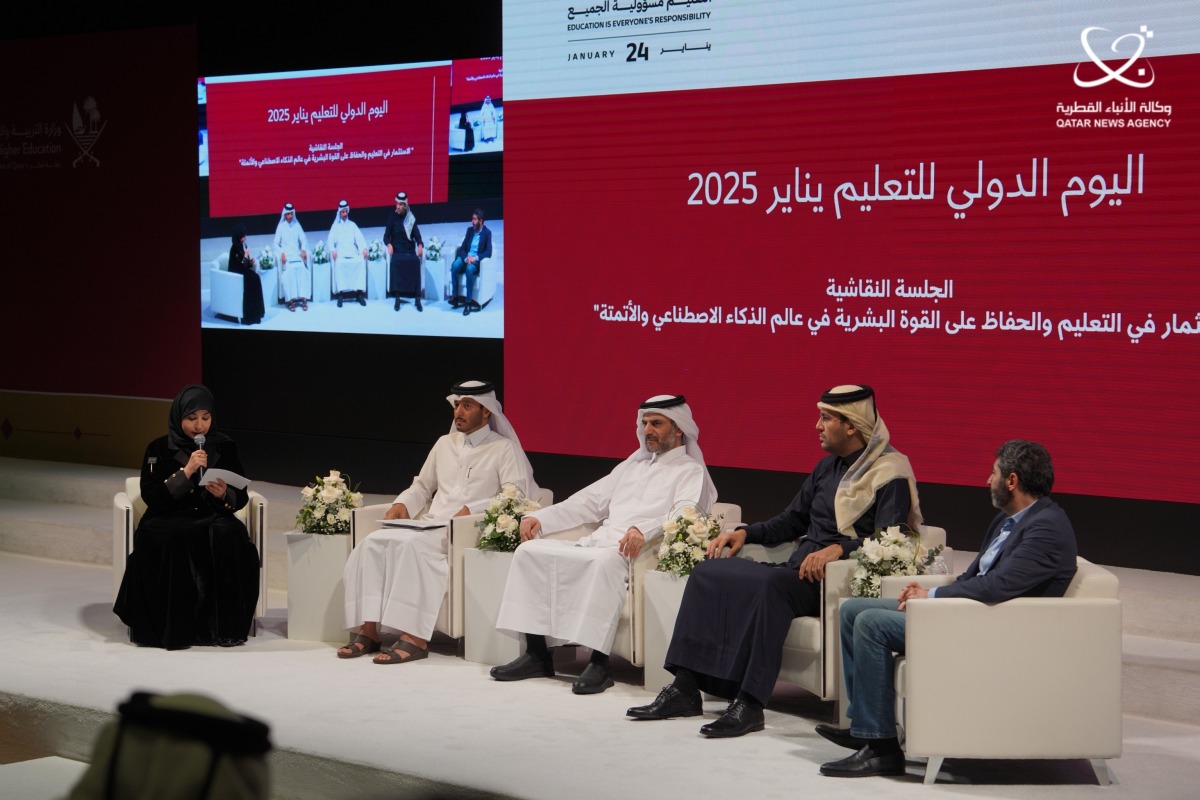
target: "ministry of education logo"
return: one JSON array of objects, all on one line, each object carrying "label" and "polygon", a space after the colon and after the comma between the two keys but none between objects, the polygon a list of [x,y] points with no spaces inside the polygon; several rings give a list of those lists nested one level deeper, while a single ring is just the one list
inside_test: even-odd
[{"label": "ministry of education logo", "polygon": [[[80,151],[71,166],[78,166],[80,162],[92,163],[99,168],[101,161],[91,152],[107,124],[102,118],[97,102],[94,97],[90,96],[84,100],[82,115],[78,103],[73,106],[72,122],[68,132]],[[83,115],[87,117],[86,122]]]},{"label": "ministry of education logo", "polygon": [[[1086,78],[1081,76],[1081,70],[1090,66],[1086,61],[1075,66],[1074,83],[1081,88],[1093,88],[1115,80],[1131,88],[1142,89],[1150,87],[1155,81],[1153,68],[1148,60],[1140,60],[1148,39],[1152,39],[1155,33],[1142,24],[1139,32],[1124,33],[1112,39],[1109,48],[1114,55],[1127,58],[1126,62],[1113,70],[1095,53],[1090,40],[1093,33],[1113,35],[1111,30],[1097,26],[1089,26],[1083,30],[1080,37],[1082,46],[1090,61],[1090,65],[1099,69],[1099,77]],[[1103,40],[1104,36],[1096,35],[1097,40]],[[1095,70],[1087,69],[1093,75],[1097,74]],[[1127,75],[1132,70],[1133,76]],[[1133,53],[1125,55],[1132,49]]]}]

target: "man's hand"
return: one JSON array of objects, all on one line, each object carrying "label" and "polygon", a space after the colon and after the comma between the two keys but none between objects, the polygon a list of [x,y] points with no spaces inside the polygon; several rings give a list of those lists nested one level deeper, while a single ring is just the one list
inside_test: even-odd
[{"label": "man's hand", "polygon": [[389,508],[385,514],[384,519],[392,520],[393,519],[409,519],[410,517],[407,507],[404,503],[395,503]]},{"label": "man's hand", "polygon": [[630,559],[635,559],[641,551],[645,541],[644,536],[638,528],[634,527],[630,527],[618,543],[618,550],[620,554]]},{"label": "man's hand", "polygon": [[[707,557],[712,558],[733,557],[741,550],[745,542],[746,532],[744,528],[734,530],[721,533],[714,539],[710,541],[707,547]],[[723,553],[724,548],[729,548],[729,553]]]},{"label": "man's hand", "polygon": [[286,252],[280,251],[280,262],[281,266],[286,265],[287,261],[287,257]]},{"label": "man's hand", "polygon": [[921,599],[929,597],[929,592],[916,582],[910,582],[901,592],[899,596],[899,610],[904,612],[907,601],[913,599]]},{"label": "man's hand", "polygon": [[470,509],[466,506],[464,506],[452,515],[455,517],[467,516],[471,514]]},{"label": "man's hand", "polygon": [[389,243],[389,244],[386,245],[388,255],[391,256],[393,253],[393,245]]},{"label": "man's hand", "polygon": [[841,558],[844,553],[840,545],[834,544],[821,550],[809,554],[802,563],[798,573],[800,578],[812,582],[824,579],[826,565]]},{"label": "man's hand", "polygon": [[522,518],[519,531],[522,542],[535,538],[539,535],[542,527],[540,521],[535,518],[530,516]]}]

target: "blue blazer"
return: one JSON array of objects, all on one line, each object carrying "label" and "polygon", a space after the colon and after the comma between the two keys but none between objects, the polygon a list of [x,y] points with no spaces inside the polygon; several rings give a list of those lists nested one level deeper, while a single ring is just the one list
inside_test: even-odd
[{"label": "blue blazer", "polygon": [[961,597],[994,604],[1018,597],[1062,597],[1076,572],[1077,545],[1073,528],[1063,509],[1048,497],[1041,497],[1031,506],[1005,541],[987,574],[979,575],[980,559],[998,533],[1007,515],[1002,512],[993,519],[977,556],[970,566],[952,583],[937,589],[936,598]]},{"label": "blue blazer", "polygon": [[[492,235],[490,230],[485,224],[481,226],[478,253],[479,260],[492,257]],[[473,226],[468,226],[466,232],[463,242],[457,250],[456,255],[458,257],[465,258],[469,253],[472,240],[475,232]]]}]

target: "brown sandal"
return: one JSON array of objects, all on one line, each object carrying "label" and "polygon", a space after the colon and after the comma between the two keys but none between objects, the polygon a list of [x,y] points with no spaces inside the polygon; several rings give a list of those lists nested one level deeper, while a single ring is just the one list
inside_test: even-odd
[{"label": "brown sandal", "polygon": [[[423,649],[405,640],[399,640],[393,648],[382,648],[373,660],[373,664],[387,665],[406,663],[427,658],[429,649]],[[401,657],[396,651],[402,651],[410,655],[406,658]],[[387,654],[389,661],[380,661],[379,657]]]},{"label": "brown sandal", "polygon": [[[345,659],[356,658],[367,654],[376,653],[381,650],[381,643],[359,633],[354,640],[352,640],[337,651],[337,657]],[[350,647],[350,652],[346,653],[341,652],[342,650]]]}]

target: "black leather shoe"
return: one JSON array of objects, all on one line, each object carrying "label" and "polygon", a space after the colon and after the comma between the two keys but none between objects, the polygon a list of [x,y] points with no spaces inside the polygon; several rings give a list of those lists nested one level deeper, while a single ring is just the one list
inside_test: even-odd
[{"label": "black leather shoe", "polygon": [[572,689],[573,694],[598,694],[614,685],[610,670],[607,666],[603,666],[590,662],[581,675],[573,682]]},{"label": "black leather shoe", "polygon": [[853,735],[849,729],[841,729],[829,724],[822,723],[815,726],[815,732],[827,740],[839,746],[853,750],[858,750],[867,745],[869,740],[862,739]]},{"label": "black leather shoe", "polygon": [[461,308],[465,301],[464,297],[460,295],[455,295],[451,298],[450,303],[451,307],[455,309]]},{"label": "black leather shoe", "polygon": [[359,294],[356,299],[359,304],[364,307],[367,305],[365,297],[361,294]]},{"label": "black leather shoe", "polygon": [[470,303],[463,305],[462,315],[465,317],[469,315],[471,311]]},{"label": "black leather shoe", "polygon": [[422,312],[423,310],[421,299],[419,296],[415,300],[415,307],[418,312]]},{"label": "black leather shoe", "polygon": [[531,678],[544,677],[553,677],[555,673],[552,662],[542,660],[528,653],[525,653],[513,661],[505,665],[493,667],[490,672],[491,677],[498,681],[517,681]]},{"label": "black leather shoe", "polygon": [[868,744],[853,754],[843,759],[824,764],[819,768],[822,775],[840,777],[897,776],[905,774],[905,757],[902,751],[881,755]]},{"label": "black leather shoe", "polygon": [[628,717],[645,720],[660,720],[678,717],[699,716],[702,712],[702,699],[698,691],[690,695],[683,693],[672,684],[662,688],[655,701],[648,705],[629,708],[626,713]]},{"label": "black leather shoe", "polygon": [[732,702],[722,716],[715,721],[700,728],[700,734],[710,738],[729,738],[742,736],[748,733],[762,730],[765,726],[764,713],[761,707],[751,707],[742,700],[738,699]]},{"label": "black leather shoe", "polygon": [[343,305],[343,298],[339,296],[337,300],[337,307],[342,309]]},{"label": "black leather shoe", "polygon": [[394,307],[394,311],[399,311],[400,309],[401,302],[401,298],[397,297],[396,299],[395,297]]}]

